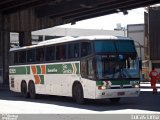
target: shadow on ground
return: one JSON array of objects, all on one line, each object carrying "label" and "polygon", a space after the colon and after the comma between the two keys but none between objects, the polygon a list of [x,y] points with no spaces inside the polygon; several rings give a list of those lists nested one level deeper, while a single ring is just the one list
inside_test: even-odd
[{"label": "shadow on ground", "polygon": [[84,105],[79,105],[73,101],[73,99],[68,97],[64,97],[45,95],[38,95],[37,99],[27,99],[22,97],[21,94],[10,92],[12,91],[6,90],[0,90],[0,100],[20,101],[24,101],[38,103],[47,104],[51,104],[67,107],[77,108],[82,109],[90,110],[99,112],[102,111],[102,112],[104,111],[121,110],[130,109],[143,110],[160,112],[160,92],[155,95],[152,94],[152,92],[147,91],[141,93],[139,97],[127,98],[122,98],[120,102],[116,104],[111,103],[108,99],[102,100],[86,100],[86,104]]}]

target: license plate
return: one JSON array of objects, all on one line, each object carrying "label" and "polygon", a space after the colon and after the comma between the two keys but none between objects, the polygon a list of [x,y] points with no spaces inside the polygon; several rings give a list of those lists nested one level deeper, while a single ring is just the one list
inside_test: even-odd
[{"label": "license plate", "polygon": [[118,92],[117,95],[120,96],[125,95],[125,92]]}]

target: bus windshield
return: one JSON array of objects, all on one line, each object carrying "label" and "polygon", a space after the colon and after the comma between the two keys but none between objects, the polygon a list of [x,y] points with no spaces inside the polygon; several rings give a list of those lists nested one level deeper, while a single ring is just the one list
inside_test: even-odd
[{"label": "bus windshield", "polygon": [[103,80],[120,79],[137,78],[141,77],[139,75],[139,59],[138,61],[136,57],[129,56],[127,57],[124,56],[126,55],[97,55],[96,58],[96,72],[98,80]]},{"label": "bus windshield", "polygon": [[95,52],[98,53],[111,52],[109,53],[113,52],[112,53],[120,52],[118,53],[127,52],[136,52],[134,45],[134,42],[131,40],[97,40],[97,42],[96,40],[94,44],[95,46]]}]

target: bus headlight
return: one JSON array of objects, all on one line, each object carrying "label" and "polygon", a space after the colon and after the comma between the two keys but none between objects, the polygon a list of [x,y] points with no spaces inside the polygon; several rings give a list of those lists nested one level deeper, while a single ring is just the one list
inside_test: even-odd
[{"label": "bus headlight", "polygon": [[106,86],[98,86],[98,90],[105,90],[106,88]]}]

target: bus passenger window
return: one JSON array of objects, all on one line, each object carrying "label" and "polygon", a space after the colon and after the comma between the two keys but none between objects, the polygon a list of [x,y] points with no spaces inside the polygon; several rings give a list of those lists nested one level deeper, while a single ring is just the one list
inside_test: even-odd
[{"label": "bus passenger window", "polygon": [[19,63],[26,63],[26,52],[24,51],[20,51],[19,54]]},{"label": "bus passenger window", "polygon": [[17,51],[19,52],[15,52],[14,55],[14,64],[25,63],[26,61],[26,52],[24,51]]},{"label": "bus passenger window", "polygon": [[81,57],[87,56],[87,55],[91,54],[92,50],[91,43],[87,42],[82,42],[81,47]]},{"label": "bus passenger window", "polygon": [[74,44],[69,44],[68,47],[68,57],[69,59],[74,58]]},{"label": "bus passenger window", "polygon": [[35,49],[31,50],[28,50],[27,53],[27,62],[35,62]]},{"label": "bus passenger window", "polygon": [[55,47],[53,46],[48,47],[46,49],[46,54],[45,52],[46,57],[46,61],[50,61],[55,60]]},{"label": "bus passenger window", "polygon": [[10,52],[9,55],[9,59],[10,57],[9,61],[9,65],[14,65],[14,52]]},{"label": "bus passenger window", "polygon": [[14,64],[18,63],[19,57],[18,52],[15,52],[14,55]]},{"label": "bus passenger window", "polygon": [[57,46],[56,49],[56,60],[62,60],[66,59],[66,46],[64,45],[59,45],[61,46]]},{"label": "bus passenger window", "polygon": [[74,58],[79,58],[79,44],[78,43],[74,45]]},{"label": "bus passenger window", "polygon": [[36,49],[36,61],[41,62],[45,61],[44,60],[44,49],[42,48],[38,48],[40,49]]},{"label": "bus passenger window", "polygon": [[69,44],[68,47],[68,57],[69,59],[74,58],[78,58],[79,56],[79,44],[78,43],[76,44]]}]

